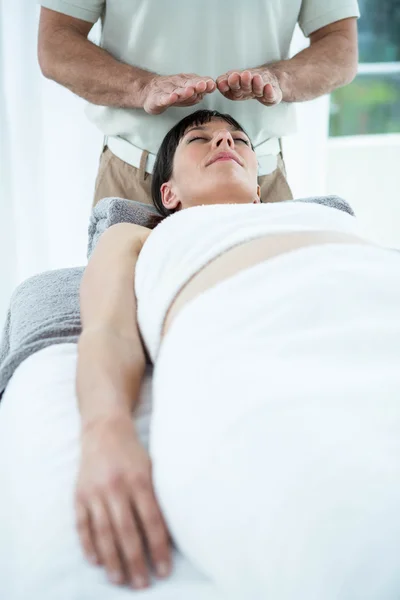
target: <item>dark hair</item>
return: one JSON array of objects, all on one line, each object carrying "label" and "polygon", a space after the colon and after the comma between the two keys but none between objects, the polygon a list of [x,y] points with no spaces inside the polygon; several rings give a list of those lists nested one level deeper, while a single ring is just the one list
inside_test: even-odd
[{"label": "dark hair", "polygon": [[160,190],[162,184],[170,180],[173,172],[173,162],[175,153],[180,141],[189,127],[203,125],[208,123],[214,118],[219,118],[246,134],[246,132],[236,120],[228,114],[223,114],[215,110],[198,110],[182,119],[167,133],[162,142],[156,157],[152,178],[151,193],[154,205],[163,216],[167,216],[175,211],[164,208]]}]

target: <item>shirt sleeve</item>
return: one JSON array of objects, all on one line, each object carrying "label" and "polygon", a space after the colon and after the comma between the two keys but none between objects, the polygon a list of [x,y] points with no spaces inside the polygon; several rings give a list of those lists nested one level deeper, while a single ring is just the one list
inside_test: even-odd
[{"label": "shirt sleeve", "polygon": [[357,0],[303,0],[298,20],[299,25],[305,36],[307,37],[315,31],[330,24],[343,19],[353,17],[360,18],[360,12]]},{"label": "shirt sleeve", "polygon": [[97,21],[103,12],[106,0],[74,0],[70,1],[66,0],[39,0],[39,4],[44,7],[73,17],[93,23]]}]

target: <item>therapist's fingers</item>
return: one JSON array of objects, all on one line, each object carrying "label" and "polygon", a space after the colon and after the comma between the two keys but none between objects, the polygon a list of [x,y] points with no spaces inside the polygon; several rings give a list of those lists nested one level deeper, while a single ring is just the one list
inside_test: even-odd
[{"label": "therapist's fingers", "polygon": [[195,95],[196,95],[195,87],[193,86],[189,86],[187,87],[180,87],[176,88],[175,93],[177,93],[180,99],[188,99]]},{"label": "therapist's fingers", "polygon": [[171,93],[166,92],[162,92],[147,105],[146,106],[146,112],[153,114],[159,114],[165,111],[169,107],[176,103],[179,99],[179,94],[175,92]]},{"label": "therapist's fingers", "polygon": [[201,79],[199,78],[195,78],[190,80],[189,80],[183,85],[178,85],[174,91],[178,93],[181,97],[188,97],[192,96],[197,95],[197,96],[206,94],[211,93],[216,90],[216,83],[212,79],[208,78]]},{"label": "therapist's fingers", "polygon": [[197,104],[203,99],[204,95],[205,94],[194,94],[194,95],[186,100],[182,100],[178,99],[179,100],[174,103],[174,106],[183,107],[193,106],[193,105]]},{"label": "therapist's fingers", "polygon": [[271,84],[267,83],[264,87],[263,94],[262,98],[258,98],[263,104],[271,106],[278,104],[282,101],[282,92],[279,87],[275,87]]},{"label": "therapist's fingers", "polygon": [[192,98],[197,97],[194,86],[177,86],[169,91],[158,90],[150,97],[146,101],[143,108],[150,114],[159,114],[163,112],[168,108],[174,105],[180,106],[181,103],[190,101],[190,105],[194,104]]},{"label": "therapist's fingers", "polygon": [[252,80],[252,90],[255,96],[258,97],[262,97],[264,93],[264,82],[261,75],[259,74],[254,74]]},{"label": "therapist's fingers", "polygon": [[199,81],[194,87],[194,90],[196,94],[204,93],[206,91],[207,87],[207,82],[203,81]]},{"label": "therapist's fingers", "polygon": [[217,78],[216,83],[218,90],[223,94],[224,94],[230,90],[228,82],[228,73],[227,73],[223,75],[222,75]]},{"label": "therapist's fingers", "polygon": [[240,84],[241,90],[250,96],[252,93],[252,81],[253,77],[251,72],[247,70],[243,71],[240,75]]},{"label": "therapist's fingers", "polygon": [[231,71],[217,78],[217,84],[219,91],[229,99],[234,100],[245,100],[263,96],[263,91],[264,83],[260,74],[254,74],[253,70],[249,69],[242,71]]},{"label": "therapist's fingers", "polygon": [[215,91],[217,86],[215,81],[211,79],[208,79],[206,82],[206,88],[205,93],[211,93]]},{"label": "therapist's fingers", "polygon": [[163,111],[172,106],[191,106],[199,101],[199,94],[193,93],[193,88],[178,88],[177,91],[170,93],[164,93],[160,95],[155,107],[152,111],[152,114],[158,114]]},{"label": "therapist's fingers", "polygon": [[269,101],[273,102],[275,98],[275,93],[274,89],[272,85],[268,83],[268,84],[265,85],[263,94],[265,99],[268,101]]},{"label": "therapist's fingers", "polygon": [[199,103],[204,97],[206,93],[206,92],[202,93],[194,93],[190,96],[186,95],[186,97],[184,96],[178,96],[178,97],[171,105],[179,107],[185,107],[192,106]]},{"label": "therapist's fingers", "polygon": [[241,89],[241,83],[240,74],[237,72],[233,72],[228,76],[228,80],[227,81],[230,89],[234,92],[239,92]]}]

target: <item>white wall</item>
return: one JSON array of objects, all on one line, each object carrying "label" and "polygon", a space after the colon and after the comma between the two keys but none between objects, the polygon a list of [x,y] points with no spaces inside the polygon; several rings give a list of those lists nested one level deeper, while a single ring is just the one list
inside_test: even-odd
[{"label": "white wall", "polygon": [[332,138],[328,141],[327,181],[327,193],[336,194],[348,200],[364,225],[365,232],[377,242],[388,246],[400,249],[400,134],[381,135]]}]

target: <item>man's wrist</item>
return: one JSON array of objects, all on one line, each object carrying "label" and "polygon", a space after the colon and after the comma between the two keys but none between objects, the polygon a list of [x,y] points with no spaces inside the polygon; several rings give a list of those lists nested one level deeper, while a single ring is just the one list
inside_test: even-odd
[{"label": "man's wrist", "polygon": [[131,108],[143,108],[148,94],[149,85],[158,74],[133,67],[132,66],[131,78],[128,84],[126,92],[126,104]]},{"label": "man's wrist", "polygon": [[272,72],[275,76],[282,93],[282,102],[293,102],[292,83],[292,78],[286,65],[289,61],[280,61],[280,62],[267,65],[267,69]]}]

